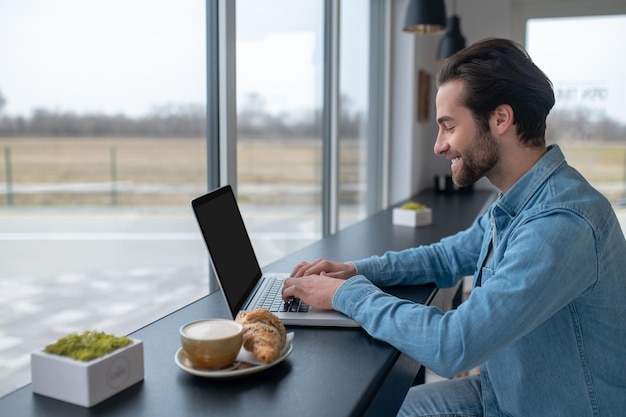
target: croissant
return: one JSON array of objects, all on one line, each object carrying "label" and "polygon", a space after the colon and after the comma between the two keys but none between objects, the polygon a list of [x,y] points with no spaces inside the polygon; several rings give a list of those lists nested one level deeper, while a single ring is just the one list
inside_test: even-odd
[{"label": "croissant", "polygon": [[286,344],[286,330],[281,320],[266,309],[257,309],[247,312],[240,312],[237,316],[235,320],[243,325],[244,329],[243,334],[243,345],[245,349],[253,353],[256,359],[265,363],[270,363],[277,359]]}]

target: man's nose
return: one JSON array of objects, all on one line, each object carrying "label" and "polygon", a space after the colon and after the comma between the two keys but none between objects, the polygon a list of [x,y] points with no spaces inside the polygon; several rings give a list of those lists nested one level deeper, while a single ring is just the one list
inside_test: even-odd
[{"label": "man's nose", "polygon": [[438,133],[435,144],[434,145],[434,153],[437,155],[443,155],[448,149],[448,145],[444,138],[442,137],[441,130]]}]

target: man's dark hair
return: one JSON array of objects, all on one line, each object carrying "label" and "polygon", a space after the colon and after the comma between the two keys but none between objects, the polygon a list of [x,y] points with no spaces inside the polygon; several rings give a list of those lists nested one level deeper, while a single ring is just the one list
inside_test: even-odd
[{"label": "man's dark hair", "polygon": [[531,147],[538,146],[545,146],[546,119],[555,102],[552,84],[548,78],[532,61],[523,47],[508,39],[489,38],[473,44],[448,58],[438,74],[437,82],[439,86],[451,81],[461,80],[465,84],[460,103],[471,111],[480,127],[485,131],[489,130],[488,121],[491,114],[499,105],[508,104],[513,108],[516,131],[522,142]]}]

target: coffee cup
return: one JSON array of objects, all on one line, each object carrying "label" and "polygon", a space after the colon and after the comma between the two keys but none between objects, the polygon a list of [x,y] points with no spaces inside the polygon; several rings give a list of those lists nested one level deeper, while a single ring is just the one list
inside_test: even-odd
[{"label": "coffee cup", "polygon": [[235,360],[241,348],[243,340],[243,326],[239,323],[233,320],[214,318],[216,319],[205,319],[196,321],[183,325],[180,329],[180,336],[183,351],[194,368],[205,369],[220,369],[231,365]]}]

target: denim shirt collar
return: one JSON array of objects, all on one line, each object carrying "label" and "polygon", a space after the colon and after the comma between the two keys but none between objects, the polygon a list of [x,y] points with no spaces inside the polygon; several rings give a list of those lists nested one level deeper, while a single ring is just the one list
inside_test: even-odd
[{"label": "denim shirt collar", "polygon": [[565,162],[565,158],[561,150],[558,145],[551,145],[547,147],[547,153],[504,194],[500,193],[496,205],[513,219],[523,208],[532,197],[542,186],[553,173]]}]

